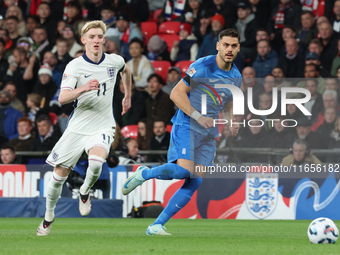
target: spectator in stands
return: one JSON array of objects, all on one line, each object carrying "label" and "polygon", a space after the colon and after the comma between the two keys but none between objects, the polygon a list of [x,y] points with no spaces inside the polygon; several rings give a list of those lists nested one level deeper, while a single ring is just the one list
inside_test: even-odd
[{"label": "spectator in stands", "polygon": [[4,54],[5,54],[6,41],[5,43],[4,39],[0,38],[0,86],[2,85],[4,76],[6,73],[9,66],[7,58]]},{"label": "spectator in stands", "polygon": [[26,104],[28,109],[29,109],[28,113],[28,117],[32,122],[34,127],[34,125],[37,113],[40,109],[40,108],[42,97],[40,94],[35,93],[31,93],[27,95],[27,97]]},{"label": "spectator in stands", "polygon": [[170,59],[170,55],[168,49],[168,48],[171,45],[167,46],[165,42],[161,37],[157,35],[153,35],[150,39],[147,45],[147,47],[148,51],[147,56],[149,60],[158,60],[171,61]]},{"label": "spectator in stands", "polygon": [[57,39],[62,37],[63,34],[63,30],[66,25],[66,21],[64,20],[59,20],[57,24],[57,28],[54,34],[53,41],[54,45]]},{"label": "spectator in stands", "polygon": [[333,90],[337,92],[338,94],[338,102],[340,102],[339,84],[339,82],[338,78],[332,77],[330,78],[326,78],[325,81],[325,89],[328,90]]},{"label": "spectator in stands", "polygon": [[291,154],[290,154],[284,158],[283,159],[281,165],[285,166],[300,165],[304,165],[306,164],[309,165],[311,164],[318,165],[323,163],[315,156],[311,153],[309,148],[304,140],[298,139],[293,143],[293,146]]},{"label": "spectator in stands", "polygon": [[[261,117],[253,115],[249,121],[250,121],[251,127],[250,125],[244,134],[241,138],[239,144],[241,148],[264,148],[268,146],[267,139],[267,134],[264,129],[263,127],[264,123],[261,119]],[[243,163],[250,162],[264,162],[268,161],[266,156],[258,155],[240,155],[240,158]]]},{"label": "spectator in stands", "polygon": [[[284,43],[289,39],[293,38],[294,40],[296,37],[296,30],[293,26],[289,25],[285,25],[283,28],[282,33],[282,38],[284,42]],[[299,53],[300,51],[303,55],[305,52],[305,48],[306,48],[305,44],[300,43],[298,39],[297,38],[299,49]],[[285,56],[287,51],[284,45],[280,50],[279,53],[280,56]]]},{"label": "spectator in stands", "polygon": [[18,6],[14,5],[13,6],[9,6],[6,12],[6,16],[5,14],[6,19],[11,16],[14,16],[18,18],[18,31],[20,36],[26,36],[27,32],[25,22],[23,19],[22,11],[21,10]]},{"label": "spectator in stands", "polygon": [[10,140],[18,136],[17,124],[17,120],[24,115],[19,111],[13,108],[11,105],[10,93],[7,91],[2,91],[4,90],[0,91],[0,136],[5,137]]},{"label": "spectator in stands", "polygon": [[58,38],[56,41],[56,53],[55,53],[57,60],[56,68],[58,68],[61,73],[63,73],[65,69],[67,64],[73,59],[69,54],[67,51],[68,48],[67,41],[65,38]]},{"label": "spectator in stands", "polygon": [[[73,26],[72,26],[68,24],[64,26],[62,37],[66,39],[67,43],[67,51],[69,55],[73,58],[74,58],[76,52],[80,50],[82,50],[82,46],[79,44],[77,42],[75,38],[75,32]],[[57,50],[55,45],[54,48],[53,47],[52,51],[54,54]]]},{"label": "spectator in stands", "polygon": [[319,57],[316,53],[312,52],[311,52],[306,55],[305,65],[313,64],[316,65],[318,70],[321,77],[326,78],[330,76],[330,72],[324,68],[321,64],[320,58]]},{"label": "spectator in stands", "polygon": [[277,66],[279,59],[277,53],[273,50],[272,50],[268,41],[266,40],[261,40],[257,42],[257,50],[258,54],[256,59],[252,65],[252,66],[255,70],[258,78],[263,78],[267,75],[272,73],[270,72]]},{"label": "spectator in stands", "polygon": [[32,55],[28,60],[27,56],[27,52],[22,48],[17,48],[13,51],[14,61],[10,65],[4,78],[4,81],[12,81],[16,84],[18,93],[17,96],[22,102],[25,102],[27,94],[31,92],[35,83],[37,79],[37,72],[38,68],[36,64],[36,55]]},{"label": "spectator in stands", "polygon": [[119,165],[134,164],[135,164],[142,161],[140,155],[138,155],[139,150],[138,148],[138,144],[135,138],[129,137],[124,140],[124,144],[123,146],[121,155],[119,157]]},{"label": "spectator in stands", "polygon": [[39,20],[37,16],[33,15],[30,15],[26,17],[26,21],[25,25],[26,25],[27,34],[25,36],[31,37],[32,38],[35,27],[36,29],[39,25]]},{"label": "spectator in stands", "polygon": [[14,45],[18,44],[17,43],[17,41],[21,36],[19,33],[19,21],[17,17],[15,16],[10,16],[8,17],[7,17],[5,22],[6,26],[6,30],[7,29],[9,33],[9,37]]},{"label": "spectator in stands", "polygon": [[50,5],[48,2],[40,2],[37,13],[38,15],[40,26],[44,28],[45,29],[47,33],[48,41],[51,42],[53,41],[54,33],[57,27],[57,25],[56,21],[52,19]]},{"label": "spectator in stands", "polygon": [[[232,136],[230,131],[228,125],[224,125],[220,139],[216,142],[216,148],[222,149],[223,148],[233,148],[238,147],[238,142],[235,137]],[[215,160],[216,162],[220,163],[224,163],[236,161],[234,159],[234,155],[232,154],[230,155],[222,153],[223,154],[217,154]]]},{"label": "spectator in stands", "polygon": [[[272,104],[272,93],[273,87],[276,87],[276,80],[274,76],[270,74],[267,74],[263,80],[263,86],[259,87],[260,88],[255,91],[253,91],[253,97],[255,100],[253,101],[253,105],[255,109],[266,110],[270,108]],[[279,100],[278,105],[280,105],[280,98],[281,96],[279,90],[278,92],[278,96]],[[269,96],[270,98],[267,97]]]},{"label": "spectator in stands", "polygon": [[294,27],[300,27],[300,21],[301,7],[291,0],[280,0],[280,3],[272,10],[271,17],[267,26],[267,30],[270,35],[270,39],[274,42],[272,43],[276,46],[275,51],[281,49],[284,44],[282,40],[282,30],[284,25],[291,25]]},{"label": "spectator in stands", "polygon": [[13,147],[5,145],[1,149],[1,158],[2,164],[15,164],[17,163],[15,151]]},{"label": "spectator in stands", "polygon": [[294,134],[288,129],[294,129],[290,127],[287,127],[283,126],[288,124],[284,121],[285,117],[280,115],[276,113],[275,112],[271,118],[272,119],[274,119],[273,124],[274,128],[272,133],[270,134],[268,147],[273,148],[271,149],[278,148],[287,148],[287,149],[292,147],[294,140]]},{"label": "spectator in stands", "polygon": [[[104,44],[106,52],[105,50],[105,52],[109,54],[113,54],[112,53],[120,55],[119,54],[118,50],[119,48],[119,43],[117,46],[117,42],[119,42],[118,37],[116,38],[118,39],[115,39],[111,37],[106,37],[105,44]],[[83,54],[83,51],[82,52]],[[75,57],[76,59],[76,56]]]},{"label": "spectator in stands", "polygon": [[301,117],[302,118],[297,119],[297,127],[296,125],[297,138],[299,138],[305,141],[308,145],[310,149],[322,149],[326,148],[326,146],[323,141],[321,136],[317,133],[313,132],[311,128],[312,124],[310,120],[305,116]]},{"label": "spectator in stands", "polygon": [[129,60],[131,59],[131,57],[129,53],[129,48],[128,44],[133,38],[137,38],[143,41],[143,36],[140,29],[134,23],[130,23],[130,19],[126,13],[122,12],[120,12],[116,17],[116,28],[108,28],[105,34],[105,36],[118,36],[120,40],[120,45],[119,54]]},{"label": "spectator in stands", "polygon": [[170,99],[169,95],[161,90],[162,86],[165,84],[162,77],[157,74],[151,74],[148,79],[148,89],[150,93],[149,97],[146,100],[146,114],[147,118],[150,123],[154,123],[154,120],[159,119],[163,120],[167,124],[171,124],[170,121],[174,113],[174,104]]},{"label": "spectator in stands", "polygon": [[319,27],[320,39],[323,45],[323,50],[325,53],[326,54],[332,56],[332,57],[336,55],[338,51],[337,46],[337,40],[336,36],[333,32],[333,30],[331,24],[328,22],[322,22]]},{"label": "spectator in stands", "polygon": [[316,79],[307,79],[305,83],[305,88],[311,93],[311,97],[309,101],[303,104],[306,109],[313,115],[308,117],[312,121],[316,119],[318,115],[323,109],[323,102],[321,94],[317,92],[318,84],[318,83]]},{"label": "spectator in stands", "polygon": [[331,20],[330,18],[330,23],[334,32],[340,33],[340,2],[339,0],[335,0],[334,2],[333,11],[334,15]]},{"label": "spectator in stands", "polygon": [[[304,116],[302,112],[297,108],[295,104],[287,104],[286,107],[286,118],[289,119],[293,120],[297,120],[301,117]],[[297,99],[301,96],[294,94],[289,96],[286,98],[293,99]],[[295,121],[291,121],[290,120],[289,125],[295,125],[296,123]],[[295,134],[295,129],[294,132]],[[291,128],[290,130],[292,130]]]},{"label": "spectator in stands", "polygon": [[198,51],[198,44],[196,43],[196,39],[192,33],[191,32],[191,25],[188,23],[182,23],[180,26],[180,30],[179,35],[180,41],[175,41],[173,47],[172,46],[170,57],[172,61],[176,62],[186,60],[195,61]]},{"label": "spectator in stands", "polygon": [[87,8],[85,9],[88,9],[87,19],[91,20],[89,21],[96,20],[101,20],[102,18],[101,12],[102,12],[104,4],[105,5],[103,0],[92,0],[87,3]]},{"label": "spectator in stands", "polygon": [[33,36],[32,38],[34,42],[33,44],[33,48],[34,52],[38,53],[40,57],[41,56],[42,57],[46,51],[50,51],[52,48],[52,46],[48,39],[46,30],[42,27],[38,27],[34,29]]},{"label": "spectator in stands", "polygon": [[200,17],[199,24],[198,24],[195,26],[194,27],[193,33],[197,39],[197,43],[200,45],[201,45],[205,36],[211,32],[211,19],[212,15],[210,11],[205,9],[203,9],[200,13]]},{"label": "spectator in stands", "polygon": [[[149,146],[149,150],[168,150],[170,142],[170,133],[167,131],[166,124],[163,120],[158,120],[156,119],[153,124],[153,131],[154,135],[151,137]],[[162,163],[167,162],[167,156],[165,155],[152,155],[152,154],[148,156],[148,162],[160,162]]]},{"label": "spectator in stands", "polygon": [[4,40],[6,44],[5,49],[5,53],[3,54],[7,57],[11,55],[13,51],[16,46],[9,37],[9,33],[7,29],[0,28],[0,38]]},{"label": "spectator in stands", "polygon": [[[24,48],[27,53],[27,57],[29,58],[33,55],[31,54],[35,54],[35,52],[33,52],[33,42],[31,38],[25,37],[20,37],[17,42],[17,48]],[[37,54],[37,58],[38,57],[41,55]],[[36,61],[38,61],[37,59]]]},{"label": "spectator in stands", "polygon": [[[44,55],[42,61],[42,62],[44,65],[48,65],[52,70],[52,75],[53,73],[52,80],[55,83],[59,89],[60,87],[60,86],[62,78],[62,74],[55,64],[57,64],[57,60],[56,55],[51,52],[52,51],[46,51]],[[83,53],[82,51],[81,54]]]},{"label": "spectator in stands", "polygon": [[272,70],[271,74],[275,77],[278,90],[281,90],[282,87],[291,87],[292,85],[292,83],[286,80],[282,69],[280,67],[276,67]]},{"label": "spectator in stands", "polygon": [[327,146],[330,142],[330,136],[335,127],[335,122],[337,117],[336,110],[335,108],[329,107],[331,108],[326,108],[324,111],[324,120],[323,124],[318,127],[316,131],[316,133],[320,134],[325,145]]},{"label": "spectator in stands", "polygon": [[212,32],[206,35],[205,36],[202,44],[199,49],[196,59],[210,55],[215,55],[217,52],[216,48],[216,44],[218,40],[218,36],[221,30],[223,29],[225,25],[225,21],[224,17],[220,14],[215,14],[211,19]]},{"label": "spectator in stands", "polygon": [[145,117],[138,122],[138,134],[137,138],[138,146],[139,150],[148,150],[149,147],[150,137],[151,132],[147,130],[147,120]]},{"label": "spectator in stands", "polygon": [[[269,41],[269,37],[268,33],[265,28],[258,28],[256,32],[256,38],[255,36],[256,42],[259,42],[261,40],[265,40]],[[253,47],[251,53],[250,57],[246,61],[249,66],[252,66],[253,63],[257,57],[258,54],[257,47]],[[272,46],[271,48],[273,48]]]},{"label": "spectator in stands", "polygon": [[123,99],[125,94],[124,87],[122,79],[120,79],[119,87],[120,91],[120,94],[117,93],[117,96],[115,96],[114,105],[114,113],[116,122],[118,123],[120,127],[123,127],[129,125],[136,125],[140,119],[145,117],[145,98],[143,94],[139,91],[136,89],[133,77],[132,78],[132,85],[131,89],[132,93],[131,100],[133,103],[128,111],[123,115],[121,115],[122,109],[122,103],[121,103]]},{"label": "spectator in stands", "polygon": [[[337,112],[337,116],[340,116],[340,106],[337,99],[338,97],[337,92],[333,90],[325,90],[323,94],[322,93],[323,103],[323,108],[326,109],[330,107],[335,108]],[[313,125],[313,130],[316,130],[320,124],[321,125],[324,121],[323,111],[318,116],[318,118]]]},{"label": "spectator in stands", "polygon": [[285,77],[290,78],[292,78],[303,77],[303,73],[304,63],[305,59],[302,53],[298,51],[299,47],[297,42],[296,39],[291,38],[293,39],[288,39],[285,44],[287,50],[287,54],[283,56],[280,56],[279,63],[278,65],[284,72]]},{"label": "spectator in stands", "polygon": [[226,27],[230,28],[234,26],[237,20],[237,13],[236,6],[229,0],[213,0],[213,4],[211,9],[211,13],[218,14],[219,14],[223,17],[225,17],[227,18],[225,26]]},{"label": "spectator in stands", "polygon": [[52,81],[52,75],[53,75],[52,71],[50,67],[46,65],[42,65],[38,72],[39,77],[39,81],[38,82],[35,86],[33,90],[33,92],[38,94],[42,96],[42,99],[40,105],[41,111],[42,109],[45,113],[52,112],[58,114],[59,111],[61,106],[58,100],[59,93],[57,93],[58,89],[57,85]]},{"label": "spectator in stands", "polygon": [[52,150],[52,149],[61,136],[61,134],[59,130],[54,127],[53,126],[50,119],[48,115],[40,115],[37,119],[36,121],[38,132],[37,136],[35,137],[33,141],[31,150],[34,151],[48,151]]},{"label": "spectator in stands", "polygon": [[170,95],[170,94],[172,90],[177,84],[181,78],[181,72],[179,68],[174,66],[170,68],[167,74],[167,84],[162,87],[162,90],[168,94]]},{"label": "spectator in stands", "polygon": [[[316,79],[318,83],[318,91],[321,95],[325,90],[325,80],[320,76],[318,67],[314,64],[309,64],[305,66],[304,71],[304,78],[309,79]],[[303,80],[296,84],[297,87],[305,88],[306,86],[306,81]],[[308,58],[308,55],[307,56]]]},{"label": "spectator in stands", "polygon": [[32,121],[26,117],[22,117],[18,119],[17,123],[18,132],[19,136],[18,137],[11,140],[7,143],[7,145],[12,146],[15,150],[16,151],[30,151],[33,141],[32,131],[33,127]]},{"label": "spectator in stands", "polygon": [[[270,6],[265,2],[267,1],[255,0],[249,0],[252,6],[251,7],[252,12],[255,14],[255,18],[257,21],[259,27],[266,27],[268,23],[270,16]],[[268,39],[269,41],[269,38]]]},{"label": "spectator in stands", "polygon": [[23,114],[25,114],[25,107],[23,103],[16,97],[17,93],[17,88],[15,84],[13,82],[9,81],[10,82],[7,82],[3,88],[4,91],[8,91],[10,93],[11,99],[11,106],[15,109],[19,111]]},{"label": "spectator in stands", "polygon": [[317,33],[317,30],[315,26],[315,21],[313,13],[310,11],[305,11],[307,10],[301,12],[301,29],[298,33],[298,35],[297,37],[301,43],[307,46],[308,46],[312,39],[316,37]]},{"label": "spectator in stands", "polygon": [[[339,149],[340,147],[340,117],[338,117],[335,122],[335,126],[334,130],[332,130],[330,137],[329,146],[328,144],[328,149]],[[329,155],[328,154],[326,162],[334,163],[338,163],[340,159],[340,157],[338,153],[337,154]]]},{"label": "spectator in stands", "polygon": [[[337,53],[334,59],[333,60],[331,68],[331,74],[332,76],[336,76],[337,74],[337,69],[340,65],[340,40],[338,40],[337,45],[338,52]],[[339,2],[340,4],[340,1]]]},{"label": "spectator in stands", "polygon": [[[99,18],[107,25],[105,26],[110,27],[114,25],[116,21],[115,13],[113,8],[111,4],[106,3],[102,5],[102,8],[100,14],[101,17]],[[97,0],[93,0],[91,1],[95,1]],[[98,1],[101,2],[101,1],[102,0]],[[88,17],[87,17],[88,19],[90,18]],[[96,20],[98,20],[97,18]]]},{"label": "spectator in stands", "polygon": [[135,38],[130,41],[129,46],[129,52],[132,58],[132,59],[127,62],[128,67],[129,66],[135,82],[136,88],[144,91],[147,85],[147,78],[152,74],[155,72],[153,67],[150,61],[147,57],[142,54],[144,49],[143,47],[143,43],[140,39],[136,38]]},{"label": "spectator in stands", "polygon": [[77,1],[68,1],[67,4],[66,11],[67,19],[66,17],[67,24],[68,24],[72,25],[77,36],[79,36],[78,31],[78,24],[83,21],[82,16],[82,11],[80,3]]},{"label": "spectator in stands", "polygon": [[240,42],[241,50],[239,53],[240,57],[244,60],[248,59],[251,56],[252,48],[256,46],[256,33],[258,28],[258,24],[254,14],[251,12],[252,6],[248,0],[240,0],[237,5],[237,11],[238,19],[235,25],[239,33],[240,37]]},{"label": "spectator in stands", "polygon": [[331,56],[330,54],[325,51],[323,51],[324,48],[320,40],[315,38],[316,39],[312,39],[308,47],[309,52],[313,52],[317,54],[321,63],[320,64],[323,68],[329,72],[330,72],[331,68],[332,61],[329,60],[332,59],[333,59],[335,55]]}]

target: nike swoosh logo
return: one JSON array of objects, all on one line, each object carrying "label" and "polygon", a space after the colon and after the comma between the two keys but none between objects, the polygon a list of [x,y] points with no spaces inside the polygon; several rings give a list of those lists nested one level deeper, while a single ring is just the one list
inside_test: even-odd
[{"label": "nike swoosh logo", "polygon": [[131,178],[128,182],[125,183],[124,188],[127,189],[128,189],[128,186],[127,186],[129,183],[130,182],[135,178]]},{"label": "nike swoosh logo", "polygon": [[92,74],[88,75],[84,75],[84,78],[87,78],[91,76]]},{"label": "nike swoosh logo", "polygon": [[180,207],[179,207],[176,203],[175,205],[176,207],[180,209],[182,208]]},{"label": "nike swoosh logo", "polygon": [[209,79],[209,82],[215,82],[219,80],[220,79]]}]

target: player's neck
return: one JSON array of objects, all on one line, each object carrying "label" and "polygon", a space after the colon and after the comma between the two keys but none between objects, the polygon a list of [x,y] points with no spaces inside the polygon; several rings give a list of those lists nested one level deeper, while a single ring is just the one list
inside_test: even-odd
[{"label": "player's neck", "polygon": [[217,66],[221,69],[225,71],[230,71],[232,67],[232,61],[231,63],[227,63],[224,61],[222,59],[219,55],[220,54],[217,54],[216,59]]},{"label": "player's neck", "polygon": [[98,63],[101,59],[103,55],[103,52],[101,51],[97,54],[99,55],[95,55],[90,52],[86,51],[86,55],[89,59],[95,63]]}]

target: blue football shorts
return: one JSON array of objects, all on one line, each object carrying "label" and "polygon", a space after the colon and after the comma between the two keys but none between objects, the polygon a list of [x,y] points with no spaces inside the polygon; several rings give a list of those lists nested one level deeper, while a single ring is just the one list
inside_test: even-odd
[{"label": "blue football shorts", "polygon": [[174,162],[178,159],[185,159],[189,160],[194,161],[195,164],[200,164],[206,166],[212,166],[215,156],[216,149],[214,137],[209,137],[196,132],[196,131],[190,129],[190,127],[182,125],[173,125],[171,132],[170,144],[168,152],[168,162],[170,163]]}]

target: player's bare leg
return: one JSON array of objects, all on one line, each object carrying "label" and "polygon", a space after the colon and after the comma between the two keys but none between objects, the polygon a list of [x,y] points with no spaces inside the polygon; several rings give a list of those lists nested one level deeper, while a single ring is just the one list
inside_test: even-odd
[{"label": "player's bare leg", "polygon": [[88,162],[89,160],[88,168],[86,172],[86,177],[83,184],[80,188],[79,201],[79,208],[80,214],[84,217],[86,217],[91,211],[91,200],[89,194],[89,192],[91,188],[95,183],[98,179],[101,173],[102,169],[102,165],[105,161],[107,154],[106,150],[102,147],[98,146],[91,148],[88,153]]},{"label": "player's bare leg", "polygon": [[55,214],[54,212],[56,205],[57,202],[62,191],[62,187],[68,176],[71,170],[60,166],[56,166],[54,169],[53,175],[49,182],[47,189],[46,206],[46,210],[44,219],[39,226],[37,230],[37,235],[40,236],[44,236],[48,235],[51,229],[52,224],[55,218]]}]

